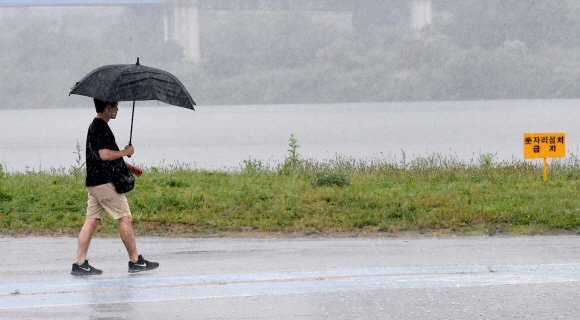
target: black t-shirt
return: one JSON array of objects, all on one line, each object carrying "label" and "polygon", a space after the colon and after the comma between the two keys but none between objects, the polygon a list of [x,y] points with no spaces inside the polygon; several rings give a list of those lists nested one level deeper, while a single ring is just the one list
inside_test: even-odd
[{"label": "black t-shirt", "polygon": [[86,184],[87,187],[100,185],[112,182],[110,171],[111,162],[102,160],[99,154],[99,150],[103,149],[107,149],[115,151],[119,151],[115,138],[109,126],[103,119],[95,118],[89,127],[88,132],[86,146],[86,167],[87,171]]}]

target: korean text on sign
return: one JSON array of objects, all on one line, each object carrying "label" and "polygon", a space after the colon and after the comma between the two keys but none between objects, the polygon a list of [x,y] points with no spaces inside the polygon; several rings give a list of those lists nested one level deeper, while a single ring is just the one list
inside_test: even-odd
[{"label": "korean text on sign", "polygon": [[544,158],[565,157],[565,133],[526,133],[524,136],[524,159],[537,158]]}]

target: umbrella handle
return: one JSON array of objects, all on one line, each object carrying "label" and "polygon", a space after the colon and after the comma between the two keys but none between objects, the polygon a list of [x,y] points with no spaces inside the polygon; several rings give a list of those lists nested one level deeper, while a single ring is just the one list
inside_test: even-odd
[{"label": "umbrella handle", "polygon": [[[133,125],[134,113],[135,105],[135,101],[133,101],[132,115],[131,126],[130,137],[129,146],[132,146],[132,135]],[[128,155],[128,158],[131,158],[131,155]],[[138,65],[138,62],[137,63]]]}]

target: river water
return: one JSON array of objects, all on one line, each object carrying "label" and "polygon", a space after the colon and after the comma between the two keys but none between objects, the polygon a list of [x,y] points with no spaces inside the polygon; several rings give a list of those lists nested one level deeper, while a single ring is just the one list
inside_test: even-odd
[{"label": "river water", "polygon": [[[580,130],[577,119],[580,100],[511,100],[502,101],[417,102],[304,105],[198,106],[194,111],[159,103],[137,102],[132,141],[136,151],[130,162],[149,167],[179,163],[184,163],[201,169],[222,170],[239,168],[243,161],[250,158],[272,164],[283,161],[288,154],[290,135],[294,134],[300,147],[296,150],[302,157],[323,160],[332,159],[337,155],[359,159],[386,158],[401,161],[404,151],[407,160],[437,153],[467,161],[478,158],[482,154],[493,153],[495,161],[523,160],[523,133],[566,133],[567,156],[572,151],[576,156],[580,143]],[[77,160],[76,149],[77,140],[84,151],[87,129],[95,114],[91,101],[84,108],[59,109],[0,110],[0,163],[10,172],[37,171],[75,165]],[[128,144],[131,118],[131,102],[121,102],[118,117],[109,123],[121,148]]]}]

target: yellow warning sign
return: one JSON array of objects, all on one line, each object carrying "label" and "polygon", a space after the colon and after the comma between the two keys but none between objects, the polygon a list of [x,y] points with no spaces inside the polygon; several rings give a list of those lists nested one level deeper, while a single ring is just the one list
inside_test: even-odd
[{"label": "yellow warning sign", "polygon": [[565,133],[524,133],[524,159],[539,158],[544,158],[565,157]]}]

